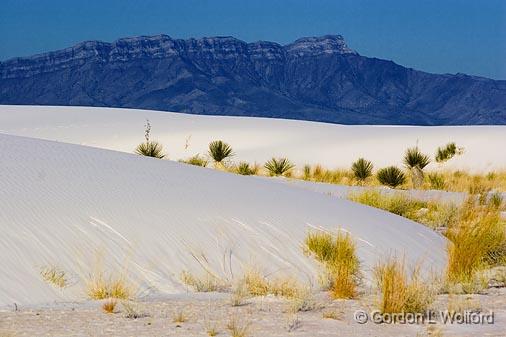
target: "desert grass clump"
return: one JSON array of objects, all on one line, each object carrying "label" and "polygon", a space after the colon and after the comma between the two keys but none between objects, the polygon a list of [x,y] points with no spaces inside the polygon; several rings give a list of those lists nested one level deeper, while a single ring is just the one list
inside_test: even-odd
[{"label": "desert grass clump", "polygon": [[360,184],[364,183],[366,179],[372,175],[373,165],[371,162],[363,158],[360,158],[352,164],[352,170],[355,177],[359,182]]},{"label": "desert grass clump", "polygon": [[323,311],[322,316],[325,319],[342,320],[344,316],[344,314],[342,311],[332,310],[325,310],[327,311]]},{"label": "desert grass clump", "polygon": [[245,272],[244,279],[244,283],[247,290],[250,295],[255,296],[265,296],[269,293],[270,287],[269,283],[267,279],[260,271],[256,269],[250,268]]},{"label": "desert grass clump", "polygon": [[208,165],[208,160],[198,154],[195,155],[185,160],[182,160],[181,162],[192,165],[196,166],[205,167]]},{"label": "desert grass clump", "polygon": [[427,201],[417,200],[401,193],[389,194],[371,190],[360,193],[352,193],[347,197],[353,201],[384,210],[426,225],[432,228],[443,227],[447,227],[452,223],[457,220],[459,212],[459,208],[452,203],[445,203],[433,201]]},{"label": "desert grass clump", "polygon": [[227,329],[228,329],[231,336],[232,337],[248,337],[250,334],[251,327],[251,323],[249,322],[241,322],[241,320],[235,315],[231,317],[231,318],[227,324]]},{"label": "desert grass clump", "polygon": [[439,190],[444,190],[446,186],[444,175],[434,172],[428,174],[428,180],[430,184],[430,188],[432,189]]},{"label": "desert grass clump", "polygon": [[91,273],[86,281],[86,290],[87,296],[91,299],[95,300],[110,299],[108,298],[127,300],[133,298],[135,293],[133,285],[130,283],[124,275],[118,275],[106,277],[101,268],[98,267]]},{"label": "desert grass clump", "polygon": [[216,165],[221,164],[223,165],[224,160],[233,156],[234,154],[231,146],[228,144],[220,140],[216,140],[218,141],[212,141],[209,145],[208,153],[211,158],[212,158]]},{"label": "desert grass clump", "polygon": [[109,298],[103,303],[102,308],[105,313],[111,314],[115,312],[115,310],[117,303],[116,299],[112,298]]},{"label": "desert grass clump", "polygon": [[377,178],[379,182],[383,185],[388,186],[392,188],[395,188],[405,183],[406,178],[403,172],[398,168],[394,166],[384,168],[380,169],[377,173]]},{"label": "desert grass clump", "polygon": [[310,233],[306,236],[305,243],[305,248],[306,252],[315,257],[318,262],[322,263],[332,278],[332,283],[330,289],[331,293],[334,298],[354,298],[357,294],[357,288],[359,277],[359,261],[356,255],[356,247],[349,233],[343,234],[340,230],[336,236],[324,232]]},{"label": "desert grass clump", "polygon": [[470,197],[462,208],[461,214],[458,221],[451,226],[446,233],[449,240],[448,245],[448,258],[447,277],[449,282],[454,283],[465,283],[472,282],[477,272],[487,267],[503,262],[506,255],[506,229],[504,221],[501,219],[499,209],[492,204],[481,204],[472,197]]},{"label": "desert grass clump", "polygon": [[413,271],[409,279],[406,273],[404,261],[397,258],[390,258],[385,261],[380,263],[375,267],[374,272],[375,279],[380,293],[380,298],[378,308],[381,313],[425,313],[435,298],[435,288],[429,286],[430,282],[425,282],[420,276],[419,269],[417,266]]},{"label": "desert grass clump", "polygon": [[280,176],[289,174],[291,170],[296,166],[290,162],[287,158],[273,158],[266,162],[264,166],[267,170],[271,176]]},{"label": "desert grass clump", "polygon": [[174,313],[172,321],[175,323],[180,324],[185,322],[189,319],[188,318],[185,313],[183,309],[179,310],[178,310]]},{"label": "desert grass clump", "polygon": [[241,175],[255,175],[258,173],[259,169],[257,165],[251,165],[247,162],[240,162],[237,166],[235,170],[235,172]]},{"label": "desert grass clump", "polygon": [[68,284],[68,280],[65,271],[54,266],[46,266],[41,269],[40,274],[43,279],[47,282],[57,287],[62,289],[66,287]]},{"label": "desert grass clump", "polygon": [[430,157],[422,153],[417,147],[407,149],[406,153],[405,153],[403,161],[405,166],[410,170],[412,178],[412,183],[414,188],[418,188],[422,185],[424,178],[424,169],[430,162]]},{"label": "desert grass clump", "polygon": [[205,273],[203,276],[196,276],[187,271],[183,271],[181,274],[181,281],[186,285],[191,287],[194,291],[199,292],[210,292],[221,291],[225,290],[229,288],[228,284],[223,280],[207,271]]}]

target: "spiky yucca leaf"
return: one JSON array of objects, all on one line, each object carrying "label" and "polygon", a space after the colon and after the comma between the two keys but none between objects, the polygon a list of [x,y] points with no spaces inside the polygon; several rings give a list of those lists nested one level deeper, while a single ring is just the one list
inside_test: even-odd
[{"label": "spiky yucca leaf", "polygon": [[352,170],[356,179],[362,182],[372,175],[373,164],[369,161],[363,158],[360,158],[352,164]]},{"label": "spiky yucca leaf", "polygon": [[216,163],[220,163],[227,158],[231,157],[234,155],[232,149],[230,145],[220,140],[216,141],[214,141],[209,144],[209,151],[208,151],[210,156],[215,162]]},{"label": "spiky yucca leaf", "polygon": [[400,185],[402,185],[405,181],[405,176],[403,172],[398,168],[394,166],[390,166],[390,167],[380,169],[377,174],[378,181],[382,184],[390,187],[395,188]]},{"label": "spiky yucca leaf", "polygon": [[147,141],[138,145],[135,150],[135,153],[140,155],[157,158],[160,159],[164,158],[166,155],[164,152],[163,146],[159,143],[155,141]]},{"label": "spiky yucca leaf", "polygon": [[290,162],[287,158],[272,158],[272,159],[266,162],[264,166],[269,172],[270,176],[278,176],[283,175],[289,172],[289,171],[295,167],[295,165]]}]

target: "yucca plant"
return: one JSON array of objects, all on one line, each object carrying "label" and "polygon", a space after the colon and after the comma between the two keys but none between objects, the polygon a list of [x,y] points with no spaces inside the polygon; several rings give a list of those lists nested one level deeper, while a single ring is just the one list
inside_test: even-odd
[{"label": "yucca plant", "polygon": [[159,143],[155,141],[151,141],[150,138],[151,124],[147,118],[145,126],[145,141],[137,146],[134,153],[141,155],[161,159],[165,157],[166,155],[164,152],[163,146]]},{"label": "yucca plant", "polygon": [[208,152],[210,157],[214,160],[215,164],[223,164],[223,161],[228,158],[232,157],[234,154],[232,149],[230,145],[220,140],[216,140],[218,141],[213,141],[209,144],[209,148]]},{"label": "yucca plant", "polygon": [[287,158],[273,158],[266,162],[264,166],[268,171],[271,176],[278,176],[287,174],[289,171],[295,167],[295,165],[290,162]]},{"label": "yucca plant", "polygon": [[371,162],[363,158],[360,158],[352,164],[352,170],[355,177],[361,184],[369,177],[372,175],[373,165]]},{"label": "yucca plant", "polygon": [[149,142],[144,142],[138,145],[135,150],[135,153],[141,155],[160,159],[164,158],[166,155],[164,152],[163,146],[159,143],[155,141],[147,141]]},{"label": "yucca plant", "polygon": [[413,187],[416,188],[420,186],[423,182],[424,174],[423,170],[430,162],[430,157],[422,153],[417,147],[412,148],[408,148],[404,156],[404,165],[411,171],[412,177]]},{"label": "yucca plant", "polygon": [[380,169],[377,173],[377,178],[380,183],[387,186],[394,188],[404,183],[406,179],[404,173],[398,168],[394,166],[384,168]]}]

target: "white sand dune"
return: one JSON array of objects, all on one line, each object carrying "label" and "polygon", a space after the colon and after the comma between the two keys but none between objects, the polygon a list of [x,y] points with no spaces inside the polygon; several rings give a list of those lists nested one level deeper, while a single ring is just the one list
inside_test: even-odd
[{"label": "white sand dune", "polygon": [[236,152],[236,160],[256,161],[262,163],[273,156],[285,156],[299,165],[320,163],[326,167],[349,167],[353,161],[362,156],[372,161],[377,168],[393,164],[401,165],[401,158],[406,148],[418,144],[423,151],[432,155],[438,147],[452,141],[465,148],[464,154],[451,160],[443,167],[483,171],[497,169],[506,169],[506,156],[501,155],[506,147],[506,126],[421,127],[403,126],[348,126],[309,122],[259,118],[207,116],[129,109],[65,107],[0,106],[0,132],[129,152],[143,140],[144,124],[147,117],[152,123],[152,138],[160,141],[166,146],[170,158],[175,160],[189,157],[197,153],[205,154],[210,141],[220,139],[230,143]]},{"label": "white sand dune", "polygon": [[[203,264],[224,278],[239,277],[244,266],[255,266],[272,275],[292,274],[304,281],[316,282],[316,263],[302,253],[302,242],[308,230],[320,228],[335,231],[339,228],[350,232],[357,242],[359,256],[366,276],[376,261],[390,254],[404,255],[410,265],[422,260],[427,268],[444,269],[446,241],[443,237],[421,225],[386,212],[322,194],[257,177],[244,177],[209,169],[102,149],[9,135],[0,134],[0,305],[42,303],[55,300],[84,299],[82,277],[90,273],[97,251],[102,252],[110,271],[127,266],[130,277],[138,282],[143,292],[152,294],[175,293],[186,290],[179,280],[180,271],[188,270],[201,274]],[[280,125],[281,121],[259,120],[261,126],[251,124],[247,133],[249,120],[169,114],[112,109],[1,107],[1,127],[3,131],[96,146],[127,150],[142,138],[142,120],[149,116],[154,126],[153,133],[173,150],[182,144],[170,143],[190,133],[195,142],[192,151],[220,134],[207,134],[201,118],[217,131],[221,126],[229,137],[222,137],[236,145],[238,153],[248,149],[247,140],[254,135],[260,139],[272,131],[272,138],[265,139],[263,145],[252,141],[245,157],[260,160],[256,155],[269,153],[269,142],[278,139],[276,145],[285,150],[294,145],[296,133],[305,123],[286,122],[290,130],[283,134],[268,125]],[[45,265],[57,265],[73,276],[74,285],[62,292],[43,282],[38,271]],[[314,135],[317,127],[329,133],[335,126],[309,124],[308,135]],[[186,124],[186,130],[174,131]]]}]

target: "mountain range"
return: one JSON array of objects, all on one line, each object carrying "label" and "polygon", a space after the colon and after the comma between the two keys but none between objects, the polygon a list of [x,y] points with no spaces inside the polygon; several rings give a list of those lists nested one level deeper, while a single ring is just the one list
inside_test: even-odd
[{"label": "mountain range", "polygon": [[350,124],[462,125],[479,124],[506,124],[506,81],[458,74],[433,74],[404,67],[391,61],[362,56],[348,47],[341,35],[301,38],[287,45],[264,41],[248,43],[232,37],[217,37],[194,39],[174,39],[166,35],[125,38],[113,42],[89,41],[61,50],[28,57],[11,59],[0,63],[0,104],[41,105],[71,105],[140,108],[211,115],[259,116]]}]

